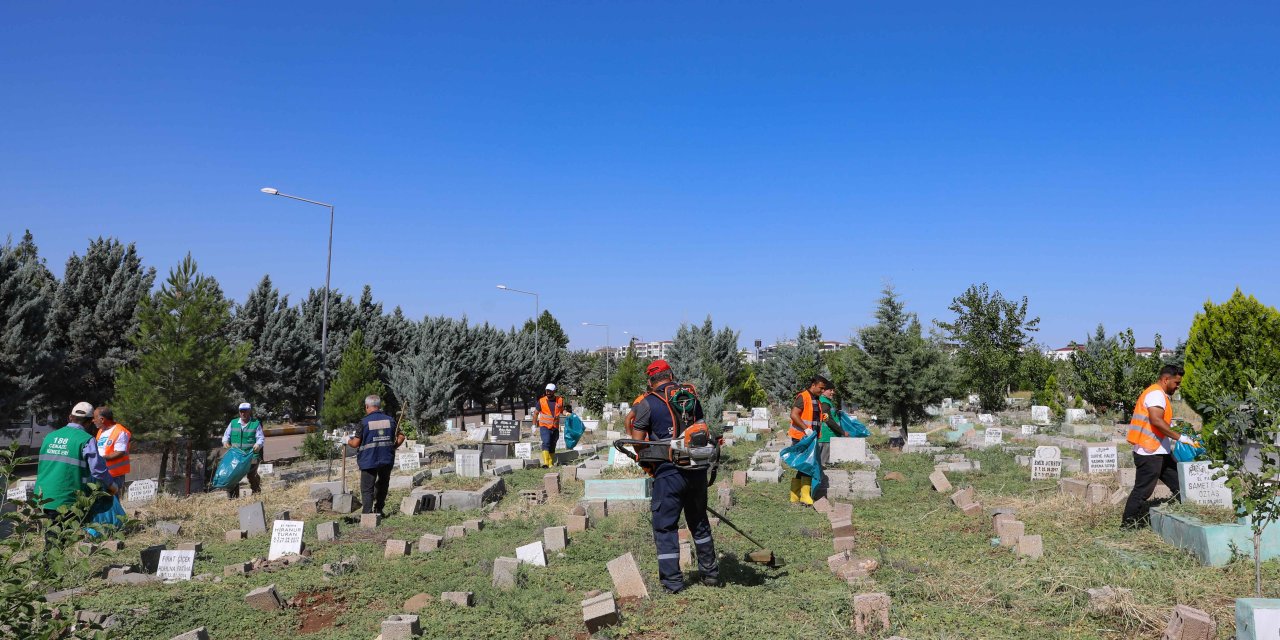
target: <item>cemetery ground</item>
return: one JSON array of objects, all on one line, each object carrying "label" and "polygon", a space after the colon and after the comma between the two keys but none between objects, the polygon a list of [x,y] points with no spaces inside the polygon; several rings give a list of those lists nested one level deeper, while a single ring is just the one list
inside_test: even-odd
[{"label": "cemetery ground", "polygon": [[[543,528],[561,525],[584,491],[582,483],[570,481],[543,505],[524,508],[519,490],[541,488],[545,471],[533,468],[504,475],[508,491],[494,509],[505,517],[473,511],[430,511],[414,516],[401,515],[396,508],[407,491],[391,491],[382,526],[367,530],[337,514],[299,515],[308,497],[307,483],[230,502],[220,493],[181,499],[164,497],[144,506],[149,519],[179,522],[182,532],[170,537],[150,528],[127,537],[123,551],[95,553],[58,588],[88,587],[74,599],[76,608],[116,615],[111,638],[168,638],[204,625],[212,638],[374,638],[386,616],[405,612],[405,601],[422,592],[431,600],[418,614],[424,638],[586,638],[581,605],[588,591],[614,589],[605,563],[629,551],[635,556],[651,597],[621,600],[622,623],[597,632],[598,637],[665,638],[816,638],[852,636],[853,595],[881,591],[892,598],[890,634],[910,638],[1158,638],[1174,605],[1185,604],[1208,612],[1217,621],[1219,638],[1232,636],[1234,598],[1252,596],[1252,562],[1246,558],[1219,568],[1206,567],[1149,531],[1120,532],[1120,505],[1094,504],[1060,494],[1057,481],[1030,481],[1028,469],[998,447],[964,452],[981,463],[981,471],[947,474],[955,488],[973,486],[984,509],[981,515],[967,516],[931,488],[932,454],[896,454],[877,445],[882,498],[853,501],[854,554],[879,560],[879,569],[862,585],[852,586],[832,575],[825,560],[833,554],[831,528],[825,515],[787,502],[787,481],[732,487],[735,503],[725,515],[777,553],[787,564],[773,568],[742,562],[755,547],[720,522],[714,529],[725,588],[694,586],[677,596],[664,595],[656,580],[656,559],[647,510],[612,513],[571,536],[563,552],[547,551],[547,567],[520,565],[517,588],[505,592],[491,585],[493,561],[543,537]],[[311,561],[272,571],[223,577],[223,567],[268,554],[269,535],[226,543],[223,532],[238,527],[237,508],[262,498],[267,516],[287,508],[306,523],[305,542]],[[111,564],[137,564],[140,548],[177,542],[203,541],[194,571],[217,579],[112,586],[100,577]],[[992,509],[1013,507],[1028,532],[1043,535],[1044,557],[1030,560],[992,543]],[[409,540],[484,516],[486,526],[429,553],[384,560],[385,540]],[[731,486],[732,470],[742,470],[759,444],[741,441],[729,449],[716,487]],[[244,603],[245,593],[272,583],[289,606],[280,611],[260,612]],[[1092,611],[1087,589],[1104,586],[1132,589],[1132,598],[1106,611]],[[318,542],[315,524],[335,520],[342,524],[337,541]],[[326,578],[321,567],[354,556],[359,560],[352,572]],[[474,592],[474,607],[441,603],[441,592]],[[1280,572],[1275,561],[1264,564],[1264,585],[1275,585]],[[905,480],[885,479],[889,472],[900,472]]]}]

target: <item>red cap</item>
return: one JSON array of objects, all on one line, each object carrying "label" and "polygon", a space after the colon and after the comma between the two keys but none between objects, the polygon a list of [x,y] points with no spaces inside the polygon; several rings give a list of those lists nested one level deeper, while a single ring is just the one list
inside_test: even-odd
[{"label": "red cap", "polygon": [[647,375],[651,377],[665,371],[670,371],[671,367],[664,359],[658,359],[649,364],[646,370]]}]

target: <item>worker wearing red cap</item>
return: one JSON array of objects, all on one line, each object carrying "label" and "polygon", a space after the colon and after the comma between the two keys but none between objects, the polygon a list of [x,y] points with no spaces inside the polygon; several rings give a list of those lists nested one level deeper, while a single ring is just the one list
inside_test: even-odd
[{"label": "worker wearing red cap", "polygon": [[[653,477],[651,504],[651,523],[656,545],[660,580],[667,593],[678,593],[687,587],[680,566],[679,521],[682,511],[695,548],[702,583],[707,586],[720,586],[718,568],[707,510],[707,469],[683,470],[670,461],[645,462],[643,453],[640,462]],[[676,415],[668,401],[668,392],[676,387],[673,373],[668,363],[660,358],[646,368],[649,390],[635,402],[628,420],[629,437],[640,440],[664,440],[679,436]],[[703,420],[703,409],[699,401],[694,410],[694,421]]]},{"label": "worker wearing red cap", "polygon": [[534,408],[534,421],[538,428],[541,438],[541,449],[542,467],[547,468],[553,465],[555,452],[560,433],[560,422],[564,415],[572,412],[572,408],[563,398],[556,395],[556,384],[550,383],[545,386],[544,396],[539,399]]}]

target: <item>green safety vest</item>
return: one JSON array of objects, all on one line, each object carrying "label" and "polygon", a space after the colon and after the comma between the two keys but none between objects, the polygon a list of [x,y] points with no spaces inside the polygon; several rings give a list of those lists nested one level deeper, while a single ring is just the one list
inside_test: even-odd
[{"label": "green safety vest", "polygon": [[[260,425],[259,421],[256,418],[246,425],[241,426],[239,418],[233,418],[228,425],[229,431],[229,442],[231,446],[250,453],[256,444],[256,432]],[[260,459],[260,453],[253,453],[254,460]]]},{"label": "green safety vest", "polygon": [[838,424],[838,412],[831,400],[823,396],[819,396],[820,403],[825,406],[830,417],[827,423],[822,423],[819,442],[824,443],[828,443],[833,436],[834,432],[829,422],[834,421]]},{"label": "green safety vest", "polygon": [[37,478],[34,487],[34,493],[43,508],[52,510],[75,501],[85,484],[92,480],[87,460],[83,457],[82,450],[85,444],[94,438],[78,426],[68,425],[51,433],[43,440],[38,458]]}]

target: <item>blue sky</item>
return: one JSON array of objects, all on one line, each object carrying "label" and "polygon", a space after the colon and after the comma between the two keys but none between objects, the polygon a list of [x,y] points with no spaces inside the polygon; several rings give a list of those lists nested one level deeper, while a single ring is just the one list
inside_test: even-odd
[{"label": "blue sky", "polygon": [[891,281],[922,319],[947,318],[949,300],[975,281],[1029,300],[1043,322],[1039,340],[1057,347],[1104,322],[1111,330],[1133,327],[1144,345],[1157,330],[1172,344],[1206,299],[1224,300],[1237,285],[1273,306],[1280,302],[1275,243],[1280,231],[1280,4],[986,3],[398,3],[80,3],[5,3],[0,14],[0,237],[30,228],[54,269],[100,233],[136,242],[148,263],[165,272],[188,251],[239,300],[265,272],[296,299],[324,282],[325,210],[259,193],[262,186],[337,204],[333,286],[355,294],[367,282],[381,300],[412,315],[443,314],[509,326],[531,315],[530,299],[495,290],[497,283],[538,291],[579,348],[603,344],[603,330],[579,326],[582,321],[611,324],[614,344],[628,331],[645,339],[668,338],[681,321],[712,317],[767,343],[813,323],[834,340],[869,322],[882,284]]}]

